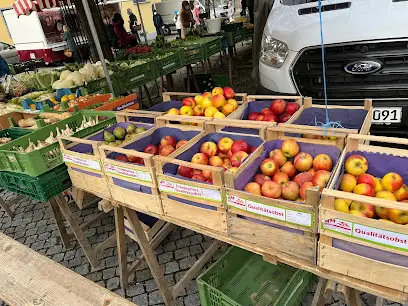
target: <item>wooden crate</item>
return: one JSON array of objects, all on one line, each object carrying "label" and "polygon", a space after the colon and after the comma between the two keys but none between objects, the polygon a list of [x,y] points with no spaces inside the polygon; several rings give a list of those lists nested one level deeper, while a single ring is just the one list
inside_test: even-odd
[{"label": "wooden crate", "polygon": [[[368,111],[365,115],[361,113],[361,124],[357,123],[358,128],[330,128],[323,130],[322,126],[306,125],[296,123],[296,121],[304,115],[306,110],[308,112],[314,109],[317,111],[323,112],[325,108],[325,105],[312,104],[312,98],[305,97],[303,101],[303,106],[285,123],[278,124],[279,126],[298,130],[296,133],[310,138],[316,138],[323,141],[321,143],[335,142],[338,147],[342,149],[345,147],[347,134],[355,134],[368,135],[370,131],[373,110],[372,107],[372,99],[365,99],[363,106],[353,106],[331,105],[328,106],[330,117],[330,111],[333,113],[342,110],[349,110],[351,114],[354,110],[355,112]],[[328,118],[333,121],[337,121],[332,117]],[[341,133],[342,135],[336,135],[336,133]],[[349,119],[354,122],[358,121]],[[311,120],[316,120],[312,118]]]},{"label": "wooden crate", "polygon": [[[317,257],[318,208],[320,197],[320,193],[317,186],[306,191],[306,198],[304,203],[255,195],[244,191],[244,186],[252,180],[263,160],[269,156],[269,152],[280,147],[282,140],[276,138],[265,142],[246,160],[241,168],[234,173],[227,171],[225,177],[228,223],[228,235],[232,238],[251,243],[271,254],[282,253],[316,264]],[[316,144],[307,139],[297,139],[301,151],[310,153],[314,156],[321,153],[331,154],[334,165],[340,156],[341,151],[333,145],[324,145]]]},{"label": "wooden crate", "polygon": [[[261,145],[263,140],[256,136],[225,132],[217,133],[202,132],[186,144],[176,156],[166,157],[157,156],[155,159],[156,172],[164,213],[168,217],[174,218],[195,226],[216,232],[227,233],[227,225],[226,206],[224,188],[224,168],[207,165],[201,165],[190,162],[191,158],[194,153],[198,153],[202,143],[206,141],[213,141],[217,143],[218,139],[225,137],[231,137],[233,140],[244,139],[257,146]],[[194,181],[190,179],[177,175],[177,166],[185,166],[193,169],[210,171],[212,175],[212,183]]]},{"label": "wooden crate", "polygon": [[230,132],[242,134],[255,135],[259,136],[262,140],[266,138],[266,131],[268,126],[276,126],[276,122],[270,122],[266,126],[263,122],[253,121],[247,121],[232,119],[226,118],[228,119],[216,119],[209,121],[205,122],[205,130],[209,133],[226,132]]},{"label": "wooden crate", "polygon": [[[318,264],[322,268],[376,284],[408,293],[408,281],[406,277],[408,270],[408,226],[344,213],[334,209],[334,199],[344,199],[392,209],[407,210],[407,204],[399,202],[359,195],[337,190],[337,186],[344,172],[344,162],[350,153],[365,155],[369,163],[368,173],[381,177],[388,172],[405,173],[408,166],[408,150],[395,149],[362,144],[362,140],[374,141],[385,145],[389,144],[408,145],[408,140],[399,138],[392,138],[358,135],[350,135],[334,177],[329,187],[324,189],[322,193],[321,206],[319,219],[320,225],[319,255]],[[405,174],[405,184],[408,179]]]},{"label": "wooden crate", "polygon": [[[62,135],[59,138],[62,153],[64,160],[68,167],[68,171],[73,185],[77,188],[99,196],[106,199],[111,199],[111,195],[109,191],[107,179],[102,168],[101,156],[98,148],[103,142],[103,135],[104,131],[99,131],[83,139],[75,137],[69,137]],[[112,129],[116,126],[126,124],[133,115],[131,112],[116,112],[116,118],[117,124],[107,129]],[[153,125],[144,123],[132,122],[136,125],[144,126],[148,129],[153,127]],[[149,114],[150,117],[154,118],[155,114]]]},{"label": "wooden crate", "polygon": [[[164,118],[167,124],[172,124],[173,127],[178,127],[184,124],[189,121],[192,117],[200,121],[197,126],[203,127],[201,122],[205,122],[213,119],[212,117],[198,116],[194,116],[172,115],[164,114]],[[195,93],[173,92],[163,92],[163,102],[169,102],[174,103],[174,98],[180,101],[179,108],[181,107],[181,100],[186,97],[194,97],[201,94],[199,93]],[[239,104],[245,104],[247,100],[247,93],[235,93],[235,98]],[[238,107],[233,113],[239,109]],[[168,110],[166,108],[166,113]]]},{"label": "wooden crate", "polygon": [[[138,148],[142,142],[146,142],[146,139],[154,138],[156,134],[160,134],[160,130],[169,129],[169,132],[178,133],[180,137],[176,140],[184,139],[188,140],[199,133],[186,124],[183,129],[179,129],[163,127],[155,127],[135,138],[122,147],[110,147],[106,145],[99,146],[100,152],[102,159],[104,173],[107,178],[109,189],[113,200],[138,211],[160,215],[163,213],[156,176],[153,157],[154,155],[143,152],[145,146]],[[142,165],[123,162],[111,158],[118,154],[123,154],[141,158],[144,164]],[[177,149],[170,156],[177,154],[182,148]]]},{"label": "wooden crate", "polygon": [[[0,130],[3,130],[14,126],[18,127],[17,123],[18,123],[19,120],[24,119],[34,118],[34,117],[38,116],[39,112],[37,111],[27,111],[21,110],[23,111],[17,111],[5,114],[5,115],[0,116]],[[10,122],[10,121],[15,121],[11,123]]]}]

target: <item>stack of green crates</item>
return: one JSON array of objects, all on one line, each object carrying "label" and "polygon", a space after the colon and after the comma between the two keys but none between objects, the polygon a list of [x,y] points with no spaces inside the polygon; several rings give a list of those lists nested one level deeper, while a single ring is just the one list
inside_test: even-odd
[{"label": "stack of green crates", "polygon": [[155,63],[157,75],[156,76],[157,78],[168,74],[182,67],[183,61],[184,54],[181,49],[170,49],[172,50],[167,50],[161,53],[168,54],[160,59],[156,59],[156,65]]},{"label": "stack of green crates", "polygon": [[205,54],[205,58],[208,58],[220,52],[221,52],[221,38],[217,36],[218,37],[204,38],[203,37],[204,50]]},{"label": "stack of green crates", "polygon": [[6,144],[0,146],[0,186],[8,190],[37,199],[42,201],[46,201],[62,192],[71,186],[70,178],[60,150],[60,146],[58,142],[28,153],[15,151],[15,148],[20,146],[25,149],[31,141],[35,143],[40,140],[43,141],[50,136],[51,131],[55,137],[57,135],[57,127],[60,131],[69,127],[74,130],[81,125],[83,118],[87,120],[99,118],[99,122],[95,125],[76,132],[73,136],[81,138],[88,136],[116,122],[116,120],[114,112],[83,110],[72,115],[72,116],[57,123],[46,126],[14,140]]},{"label": "stack of green crates", "polygon": [[197,278],[198,290],[202,306],[284,306],[298,306],[307,292],[309,291],[316,280],[316,276],[311,273],[288,266],[283,264],[273,265],[264,261],[262,257],[242,249],[235,247],[231,247],[223,254],[221,258],[206,271]]}]

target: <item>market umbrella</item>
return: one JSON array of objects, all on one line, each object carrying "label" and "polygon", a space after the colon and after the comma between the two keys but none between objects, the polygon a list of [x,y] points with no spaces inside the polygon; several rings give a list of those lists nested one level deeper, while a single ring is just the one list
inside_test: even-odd
[{"label": "market umbrella", "polygon": [[29,15],[34,11],[36,12],[40,12],[44,9],[48,9],[56,7],[59,7],[59,0],[16,0],[12,5],[12,6],[18,17],[21,15]]}]

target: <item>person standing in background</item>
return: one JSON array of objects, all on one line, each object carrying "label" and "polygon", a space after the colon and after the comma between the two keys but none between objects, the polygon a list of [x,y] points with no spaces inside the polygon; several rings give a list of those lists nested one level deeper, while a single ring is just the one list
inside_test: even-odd
[{"label": "person standing in background", "polygon": [[69,52],[64,51],[64,54],[68,57],[73,57],[74,60],[77,60],[76,47],[72,34],[69,30],[69,28],[65,25],[63,25],[63,31],[64,31],[63,35],[63,39],[67,44],[67,46],[70,52],[71,52],[71,56],[67,56]]},{"label": "person standing in background", "polygon": [[248,9],[250,19],[250,23],[253,24],[254,24],[254,0],[245,0],[248,2],[246,2]]},{"label": "person standing in background", "polygon": [[119,13],[115,13],[112,19],[112,22],[115,34],[118,39],[118,46],[121,47],[125,47],[132,46],[136,44],[136,38],[132,35],[131,35],[125,30],[124,25],[124,21],[122,17]]},{"label": "person standing in background", "polygon": [[139,44],[140,42],[140,38],[138,33],[139,27],[137,22],[137,18],[136,17],[130,8],[128,8],[127,11],[127,13],[129,17],[129,27],[131,31],[131,32],[136,38],[137,43]]},{"label": "person standing in background", "polygon": [[181,28],[182,28],[180,15],[178,11],[176,10],[174,11],[175,15],[174,17],[174,21],[176,28],[176,29],[180,38],[181,38]]},{"label": "person standing in background", "polygon": [[153,22],[156,29],[157,35],[161,35],[164,36],[163,26],[164,24],[163,20],[160,14],[154,9],[153,12]]},{"label": "person standing in background", "polygon": [[246,15],[246,8],[247,8],[246,4],[246,0],[241,0],[241,9],[240,16],[245,17]]},{"label": "person standing in background", "polygon": [[199,26],[201,24],[199,15],[200,15],[201,11],[200,13],[200,6],[198,1],[196,1],[198,0],[194,1],[194,7],[192,11],[194,22],[195,20],[195,24]]},{"label": "person standing in background", "polygon": [[194,20],[192,12],[190,9],[190,7],[189,2],[185,0],[185,1],[182,2],[182,9],[180,15],[181,23],[182,27],[181,32],[181,38],[184,39],[185,39],[185,35],[187,34],[189,30],[194,24]]},{"label": "person standing in background", "polygon": [[230,22],[232,22],[234,20],[235,8],[232,0],[229,0],[228,3],[228,17]]}]

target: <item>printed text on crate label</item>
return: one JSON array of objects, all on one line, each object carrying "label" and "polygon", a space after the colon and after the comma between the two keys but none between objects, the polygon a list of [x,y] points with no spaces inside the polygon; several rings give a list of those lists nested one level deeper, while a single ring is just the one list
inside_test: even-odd
[{"label": "printed text on crate label", "polygon": [[121,167],[119,166],[106,163],[105,168],[106,172],[124,177],[141,181],[150,182],[152,182],[152,178],[149,172],[145,171],[138,170]]},{"label": "printed text on crate label", "polygon": [[94,160],[90,160],[76,156],[65,153],[63,153],[63,156],[64,162],[74,164],[91,169],[96,170],[101,170],[101,167],[99,162]]},{"label": "printed text on crate label", "polygon": [[312,214],[283,208],[264,204],[246,199],[236,196],[231,195],[227,195],[227,200],[228,206],[232,206],[252,213],[265,216],[274,219],[304,226],[308,227],[312,227]]},{"label": "printed text on crate label", "polygon": [[219,202],[222,202],[221,193],[217,190],[203,188],[191,186],[183,184],[176,183],[171,181],[159,179],[159,187],[160,191],[172,193],[180,194],[193,197],[202,198]]},{"label": "printed text on crate label", "polygon": [[370,227],[356,223],[346,221],[339,219],[333,218],[331,219],[323,220],[322,225],[323,228],[329,230],[340,233],[360,239],[383,245],[408,251],[408,235],[396,232]]}]

